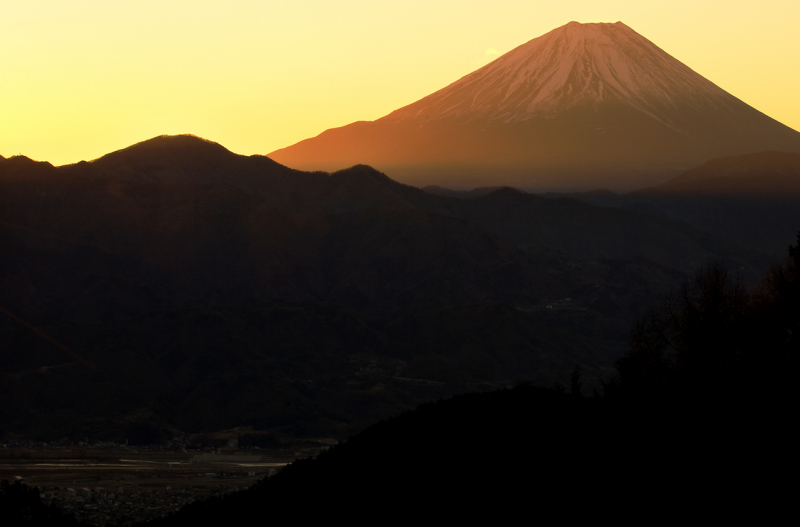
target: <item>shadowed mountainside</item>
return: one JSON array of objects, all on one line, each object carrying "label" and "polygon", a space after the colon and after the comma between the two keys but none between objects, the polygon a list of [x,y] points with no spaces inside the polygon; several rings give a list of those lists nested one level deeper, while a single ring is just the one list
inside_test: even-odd
[{"label": "shadowed mountainside", "polygon": [[795,378],[800,341],[800,233],[784,265],[772,269],[756,289],[746,290],[720,265],[698,270],[693,281],[664,297],[660,308],[644,315],[633,329],[630,351],[616,363],[619,374],[590,399],[582,396],[580,370],[573,371],[570,393],[519,385],[512,390],[466,394],[427,405],[374,425],[314,459],[300,460],[243,492],[188,505],[174,515],[154,523],[159,526],[195,523],[201,519],[238,522],[267,509],[273,519],[316,520],[340,514],[359,524],[392,510],[392,519],[412,520],[422,516],[455,520],[514,520],[534,509],[539,519],[562,519],[568,510],[572,519],[596,519],[597,512],[612,509],[616,517],[641,518],[643,510],[666,516],[705,513],[720,517],[743,517],[745,501],[759,518],[785,515],[791,508],[790,487],[781,476],[794,467],[791,416],[796,413]]},{"label": "shadowed mountainside", "polygon": [[772,262],[778,262],[785,251],[786,240],[791,238],[800,224],[800,154],[768,151],[747,155],[713,159],[660,185],[635,191],[625,195],[619,195],[608,192],[596,192],[564,195],[590,203],[610,207],[623,207],[644,211],[650,214],[683,222],[723,240],[757,251],[769,257]]},{"label": "shadowed mountainside", "polygon": [[3,428],[7,430],[55,437],[68,433],[118,438],[142,419],[162,427],[206,431],[242,425],[293,435],[343,434],[422,401],[479,387],[502,386],[523,377],[548,385],[566,378],[577,361],[591,377],[603,376],[625,341],[629,323],[657,296],[707,258],[726,258],[737,267],[758,268],[763,258],[683,225],[633,211],[604,209],[573,200],[549,200],[505,188],[468,200],[435,196],[395,182],[365,165],[330,174],[294,171],[261,156],[239,157],[216,144],[192,136],[159,137],[92,161],[57,168],[20,157],[0,160],[0,291],[2,355]]},{"label": "shadowed mountainside", "polygon": [[794,197],[800,196],[800,153],[768,151],[751,154],[713,159],[670,180],[655,187],[640,190],[632,194],[661,194],[735,196],[745,197],[749,196]]}]

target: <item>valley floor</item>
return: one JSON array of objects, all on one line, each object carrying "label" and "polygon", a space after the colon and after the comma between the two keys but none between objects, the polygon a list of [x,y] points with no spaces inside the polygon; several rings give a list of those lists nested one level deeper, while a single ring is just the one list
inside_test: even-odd
[{"label": "valley floor", "polygon": [[0,480],[21,481],[31,487],[38,487],[45,505],[53,504],[82,522],[101,527],[107,525],[130,525],[163,516],[189,503],[245,489],[264,477],[273,474],[299,457],[310,457],[319,453],[319,449],[250,450],[224,449],[220,455],[213,451],[168,451],[155,448],[139,449],[120,446],[76,446],[58,447],[5,445],[0,451]]}]

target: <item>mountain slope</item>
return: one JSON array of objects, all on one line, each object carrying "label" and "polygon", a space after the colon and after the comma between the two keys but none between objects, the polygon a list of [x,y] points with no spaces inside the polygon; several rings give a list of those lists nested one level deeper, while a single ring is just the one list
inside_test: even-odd
[{"label": "mountain slope", "polygon": [[[592,379],[609,367],[625,342],[631,320],[698,263],[714,256],[750,264],[746,251],[730,249],[685,226],[633,211],[604,209],[572,200],[550,200],[504,188],[468,200],[435,196],[397,182],[365,165],[330,174],[295,171],[262,156],[240,157],[213,143],[192,136],[157,137],[91,162],[59,167],[16,156],[0,163],[0,307],[41,330],[41,334],[0,313],[0,395],[0,432],[118,437],[143,414],[183,430],[212,430],[248,424],[282,433],[314,435],[342,434],[422,401],[482,386],[500,386],[522,377],[549,385],[566,378],[577,362]],[[65,347],[96,366],[89,369]]]},{"label": "mountain slope", "polygon": [[637,190],[623,195],[609,192],[587,192],[562,194],[591,204],[612,208],[624,207],[645,211],[652,216],[659,216],[688,224],[715,237],[761,253],[774,262],[780,262],[786,250],[786,240],[791,239],[800,227],[800,153],[767,151],[750,154],[712,159],[661,184]]},{"label": "mountain slope", "polygon": [[800,196],[800,153],[782,152],[760,152],[752,154],[713,159],[674,178],[658,186],[642,190],[638,194],[656,194],[726,196],[767,196],[787,198]]},{"label": "mountain slope", "polygon": [[707,80],[622,23],[608,24],[580,24],[571,22],[521,46],[437,92],[373,122],[356,122],[268,154],[276,161],[296,168],[333,170],[358,163],[367,163],[392,175],[396,180],[421,186],[432,184],[461,188],[498,184],[535,188],[635,188],[658,182],[711,158],[772,149],[800,152],[800,134],[755,110]]}]

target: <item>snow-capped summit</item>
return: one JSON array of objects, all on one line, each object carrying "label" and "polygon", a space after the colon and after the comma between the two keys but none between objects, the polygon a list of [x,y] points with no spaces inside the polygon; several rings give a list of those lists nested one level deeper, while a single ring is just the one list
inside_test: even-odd
[{"label": "snow-capped summit", "polygon": [[371,164],[406,183],[464,186],[505,184],[530,188],[642,187],[715,157],[767,150],[800,151],[800,134],[755,110],[687,67],[621,22],[584,24],[571,22],[522,45],[442,89],[373,122],[357,122],[269,154],[274,160],[296,168],[331,170],[358,163]]},{"label": "snow-capped summit", "polygon": [[552,116],[576,106],[621,103],[628,105],[666,124],[670,123],[679,103],[691,102],[698,110],[725,107],[734,98],[669,55],[621,22],[585,24],[572,22],[524,44],[441,90],[389,115],[385,119],[497,119],[505,122],[522,121],[538,117]]}]

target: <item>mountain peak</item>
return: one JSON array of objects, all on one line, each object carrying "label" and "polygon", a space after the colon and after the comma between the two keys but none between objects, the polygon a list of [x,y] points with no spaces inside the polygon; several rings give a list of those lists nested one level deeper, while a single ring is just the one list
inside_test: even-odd
[{"label": "mountain peak", "polygon": [[158,136],[135,144],[126,148],[107,154],[92,162],[97,168],[115,173],[145,170],[150,173],[167,170],[176,170],[180,172],[184,172],[185,167],[194,167],[196,172],[205,172],[224,165],[237,156],[221,145],[212,141],[190,134],[174,135],[166,135]]},{"label": "mountain peak", "polygon": [[16,171],[47,170],[54,168],[51,163],[44,161],[36,161],[24,155],[15,155],[8,158],[0,157],[0,167],[4,173]]},{"label": "mountain peak", "polygon": [[233,155],[230,151],[218,143],[190,134],[183,134],[179,135],[165,135],[157,136],[103,156],[95,162],[103,162],[120,158],[142,157],[149,158],[180,157],[190,155],[207,155],[211,153],[215,155]]},{"label": "mountain peak", "polygon": [[584,24],[571,22],[523,44],[447,86],[374,122],[356,122],[268,154],[276,161],[295,168],[330,171],[359,163],[367,163],[403,182],[422,186],[434,184],[452,188],[505,185],[540,190],[606,188],[626,190],[660,182],[711,158],[769,150],[800,151],[800,135],[737,99],[694,71],[621,22]]},{"label": "mountain peak", "polygon": [[620,21],[612,23],[604,22],[596,22],[584,23],[576,21],[570,21],[570,22],[551,31],[552,32],[562,30],[567,28],[581,30],[591,30],[593,29],[611,26],[619,26],[624,27],[630,29],[629,27]]},{"label": "mountain peak", "polygon": [[672,57],[623,23],[587,23],[570,22],[522,45],[439,91],[386,117],[391,120],[456,118],[460,120],[485,119],[504,122],[524,121],[539,117],[547,118],[575,107],[589,106],[595,109],[602,104],[624,104],[672,128],[686,130],[673,115],[677,105],[688,102],[701,114],[733,103],[731,96]]}]

